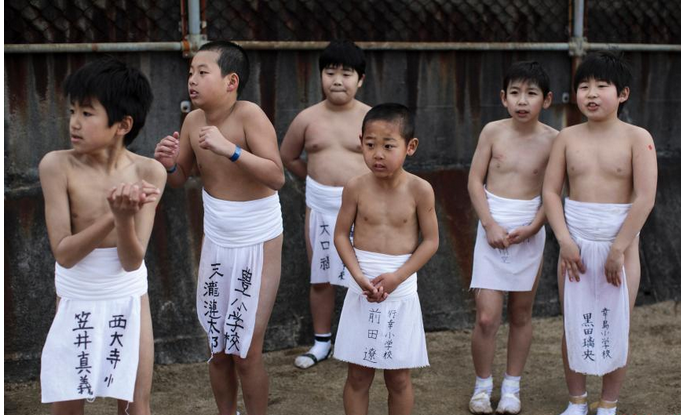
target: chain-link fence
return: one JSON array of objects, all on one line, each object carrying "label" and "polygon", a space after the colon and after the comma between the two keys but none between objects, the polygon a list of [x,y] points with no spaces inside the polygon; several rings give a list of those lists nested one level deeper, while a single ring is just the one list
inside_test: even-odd
[{"label": "chain-link fence", "polygon": [[[203,11],[208,38],[268,41],[324,41],[336,38],[348,38],[356,41],[447,42],[566,42],[570,39],[571,0],[395,0],[371,1],[349,0],[343,1],[291,0],[253,1],[249,0],[215,1],[208,0]],[[176,41],[181,40],[181,0],[13,0],[5,2],[5,42],[14,44],[35,43],[54,43]],[[681,43],[681,0],[586,0],[585,33],[590,42],[645,43]]]},{"label": "chain-link fence", "polygon": [[182,38],[180,25],[181,7],[180,0],[117,0],[9,0],[5,2],[5,43],[14,44],[41,43],[131,42],[160,41],[174,41]]}]

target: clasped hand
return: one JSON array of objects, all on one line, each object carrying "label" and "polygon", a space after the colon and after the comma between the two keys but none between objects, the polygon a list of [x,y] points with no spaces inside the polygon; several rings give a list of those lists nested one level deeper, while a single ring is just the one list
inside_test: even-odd
[{"label": "clasped hand", "polygon": [[216,126],[205,126],[200,129],[198,144],[199,143],[200,148],[209,150],[216,154],[226,157],[231,157],[234,153],[236,149],[236,145],[224,137],[220,131]]},{"label": "clasped hand", "polygon": [[107,200],[115,219],[123,219],[134,216],[145,204],[157,201],[158,196],[161,192],[159,188],[143,180],[136,183],[121,183],[120,185],[112,187],[107,196]]}]

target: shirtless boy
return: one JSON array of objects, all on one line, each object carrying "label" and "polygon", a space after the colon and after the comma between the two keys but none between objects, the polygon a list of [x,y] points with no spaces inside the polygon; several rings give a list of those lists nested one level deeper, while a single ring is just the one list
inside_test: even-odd
[{"label": "shirtless boy", "polygon": [[[364,160],[371,172],[349,180],[343,192],[342,206],[337,221],[335,241],[339,254],[352,276],[342,309],[334,358],[348,362],[348,374],[344,390],[345,414],[368,414],[369,392],[376,369],[384,369],[384,377],[388,392],[388,408],[391,415],[411,413],[414,405],[414,393],[411,382],[410,368],[429,366],[420,305],[417,290],[417,272],[436,252],[439,242],[433,189],[428,183],[403,169],[405,157],[415,154],[419,141],[414,136],[413,116],[407,108],[399,104],[381,104],[370,110],[363,121],[361,141]],[[349,239],[354,224],[354,240]]]},{"label": "shirtless boy", "polygon": [[542,264],[545,239],[544,223],[546,219],[541,201],[542,182],[552,143],[558,131],[538,121],[540,112],[550,106],[552,98],[548,75],[538,62],[515,62],[506,73],[500,99],[511,117],[486,124],[481,132],[470,170],[468,188],[472,203],[480,220],[476,241],[471,289],[475,289],[476,318],[471,347],[476,376],[475,388],[469,403],[469,410],[475,414],[489,414],[493,412],[490,400],[493,388],[492,369],[497,331],[500,325],[504,300],[504,292],[508,292],[508,317],[510,326],[506,372],[501,389],[501,399],[496,411],[500,413],[516,414],[520,412],[520,380],[529,351],[532,337],[532,308]]},{"label": "shirtless boy", "polygon": [[[597,411],[598,415],[616,414],[616,405],[625,376],[628,354],[629,317],[633,308],[640,280],[639,233],[654,205],[657,180],[656,154],[653,139],[645,129],[626,123],[617,116],[629,97],[631,81],[630,68],[620,57],[608,51],[589,54],[577,69],[573,82],[578,107],[588,121],[561,131],[552,149],[544,183],[543,194],[548,219],[560,245],[558,279],[564,318],[563,360],[570,401],[563,415],[587,415],[586,373],[603,377],[601,396]],[[561,197],[565,180],[569,194],[563,207]]]},{"label": "shirtless boy", "polygon": [[84,414],[84,401],[100,397],[118,398],[118,413],[149,414],[154,353],[152,327],[147,290],[147,274],[144,257],[152,229],[156,207],[167,179],[162,166],[154,160],[134,154],[126,148],[135,138],[143,126],[153,98],[149,82],[141,72],[111,58],[105,58],[85,65],[65,79],[64,92],[70,103],[69,130],[73,149],[49,152],[41,161],[39,171],[45,202],[46,221],[51,250],[56,260],[55,275],[58,309],[43,350],[41,365],[42,402],[52,402],[52,414]]},{"label": "shirtless boy", "polygon": [[[331,338],[331,328],[334,309],[335,290],[332,284],[347,287],[349,277],[332,241],[343,188],[351,178],[369,171],[363,161],[359,138],[362,120],[370,107],[354,98],[364,80],[365,62],[363,51],[350,41],[332,41],[322,53],[318,61],[325,100],[302,111],[293,121],[281,145],[281,157],[286,168],[306,182],[305,240],[311,268],[310,305],[316,342],[309,351],[297,357],[294,364],[301,369],[306,369],[329,357],[332,351]],[[304,150],[308,159],[300,158]]]},{"label": "shirtless boy", "polygon": [[244,50],[231,42],[217,41],[204,44],[192,60],[188,83],[189,95],[196,109],[187,115],[180,133],[163,138],[156,147],[155,157],[167,168],[169,185],[179,187],[186,182],[193,167],[197,166],[203,182],[204,234],[197,287],[197,312],[200,322],[207,333],[211,355],[209,366],[210,381],[220,415],[235,415],[238,378],[241,382],[244,400],[248,415],[265,415],[268,401],[268,378],[263,364],[262,351],[265,332],[275,299],[280,279],[283,232],[280,203],[277,191],[284,183],[283,167],[279,156],[275,131],[269,119],[256,104],[236,99],[245,86],[249,75],[249,62]]}]

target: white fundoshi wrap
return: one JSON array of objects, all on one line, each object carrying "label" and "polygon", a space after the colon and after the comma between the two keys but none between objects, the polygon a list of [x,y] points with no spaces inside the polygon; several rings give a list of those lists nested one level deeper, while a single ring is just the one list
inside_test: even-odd
[{"label": "white fundoshi wrap", "polygon": [[41,359],[41,386],[43,403],[108,397],[132,402],[139,359],[140,325],[140,297],[147,292],[147,270],[144,263],[136,271],[126,272],[121,266],[116,248],[100,248],[93,251],[69,270],[55,263],[55,282],[57,294],[60,298],[58,309],[46,340]]},{"label": "white fundoshi wrap", "polygon": [[[546,234],[544,227],[538,232],[520,243],[511,245],[507,248],[503,249],[494,248],[488,244],[486,233],[480,222],[478,222],[477,234],[474,255],[471,289],[477,288],[504,291],[531,291],[538,273],[542,261]],[[534,220],[541,205],[541,198],[537,197],[530,200],[523,200],[503,198],[495,195],[485,189],[490,212],[494,220],[510,234],[516,228],[529,225]]]},{"label": "white fundoshi wrap", "polygon": [[[403,282],[382,303],[369,303],[355,280],[351,279],[342,309],[335,346],[334,357],[339,360],[377,369],[400,369],[424,367],[429,365],[420,304],[417,289],[417,276],[415,272]],[[389,255],[359,250],[355,248],[355,253],[364,276],[371,280],[382,274],[397,271],[412,255]]]},{"label": "white fundoshi wrap", "polygon": [[196,305],[198,318],[208,337],[211,354],[222,352],[246,357],[252,340],[258,306],[263,266],[263,243],[277,237],[284,231],[278,194],[264,198],[250,201],[227,201],[212,197],[204,189],[203,193],[204,211],[204,239],[201,254],[197,287],[197,301]]},{"label": "white fundoshi wrap", "polygon": [[580,281],[570,281],[565,274],[564,301],[564,325],[568,355],[569,365],[572,370],[579,373],[602,376],[626,365],[628,350],[629,316],[629,299],[625,273],[622,267],[622,284],[618,287],[607,282],[604,268],[612,243],[616,237],[630,209],[631,204],[607,204],[578,202],[566,198],[565,205],[565,218],[571,236],[579,248],[582,261],[586,268],[586,273],[580,275]]},{"label": "white fundoshi wrap", "polygon": [[310,284],[328,283],[347,287],[352,277],[346,269],[334,245],[334,233],[337,217],[341,206],[343,187],[333,187],[320,184],[308,176],[306,180],[306,205],[310,209],[309,220],[309,239],[312,250]]}]

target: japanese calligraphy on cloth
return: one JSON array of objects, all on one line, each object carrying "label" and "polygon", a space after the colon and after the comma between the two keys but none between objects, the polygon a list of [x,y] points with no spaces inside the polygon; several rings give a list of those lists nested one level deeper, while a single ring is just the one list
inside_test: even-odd
[{"label": "japanese calligraphy on cloth", "polygon": [[[360,288],[355,281],[351,279],[342,310],[335,345],[334,358],[367,367],[382,369],[398,369],[424,367],[429,365],[420,304],[417,289],[417,276],[415,272],[401,284],[389,295],[388,299],[380,303],[369,303],[362,294]],[[387,255],[354,249],[363,274],[370,280],[384,273],[397,271],[412,255]]]},{"label": "japanese calligraphy on cloth", "polygon": [[241,202],[226,201],[214,198],[203,190],[204,210],[204,237],[199,268],[196,305],[198,318],[208,337],[211,353],[224,352],[246,358],[252,339],[259,299],[263,264],[263,243],[277,237],[283,232],[281,209],[278,194],[257,200]]},{"label": "japanese calligraphy on cloth", "polygon": [[[470,288],[480,288],[504,291],[531,291],[538,273],[543,256],[546,234],[543,226],[540,231],[518,244],[514,244],[504,249],[493,248],[487,241],[486,232],[479,221],[474,254],[472,279]],[[502,198],[491,193],[485,189],[490,212],[494,220],[509,233],[520,226],[526,226],[532,223],[541,205],[541,198],[537,197],[531,200],[522,200]]]},{"label": "japanese calligraphy on cloth", "polygon": [[329,283],[347,287],[349,280],[353,278],[346,270],[334,245],[334,233],[337,217],[341,206],[343,187],[333,187],[320,184],[308,176],[306,180],[306,205],[310,208],[309,223],[309,238],[312,250],[310,279],[312,284],[323,283]]},{"label": "japanese calligraphy on cloth", "polygon": [[110,397],[132,402],[139,358],[140,324],[140,297],[147,292],[147,271],[144,264],[136,271],[126,273],[119,262],[117,248],[101,248],[95,250],[70,269],[55,265],[55,280],[57,295],[61,298],[56,315],[49,332],[41,357],[41,386],[43,403],[102,397]]},{"label": "japanese calligraphy on cloth", "polygon": [[629,299],[624,269],[622,269],[622,284],[618,287],[607,282],[604,271],[604,267],[613,241],[617,235],[630,209],[631,204],[607,204],[579,202],[565,199],[565,218],[570,233],[580,250],[581,257],[587,272],[580,275],[580,282],[571,281],[565,275],[564,302],[564,324],[570,369],[580,373],[602,376],[627,364],[629,323]]}]

